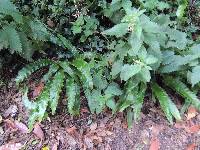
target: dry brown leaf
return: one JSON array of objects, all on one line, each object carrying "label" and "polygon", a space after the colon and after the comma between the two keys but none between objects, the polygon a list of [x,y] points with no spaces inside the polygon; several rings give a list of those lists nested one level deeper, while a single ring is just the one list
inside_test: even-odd
[{"label": "dry brown leaf", "polygon": [[44,138],[44,133],[39,124],[37,122],[34,127],[33,132],[39,139],[43,140]]},{"label": "dry brown leaf", "polygon": [[97,123],[92,123],[90,126],[90,130],[93,131],[97,129]]},{"label": "dry brown leaf", "polygon": [[200,131],[200,123],[199,125],[195,125],[190,127],[187,127],[185,128],[187,132],[192,133],[196,133]]},{"label": "dry brown leaf", "polygon": [[89,110],[86,108],[82,108],[81,111],[81,113],[89,113]]},{"label": "dry brown leaf", "polygon": [[7,128],[16,129],[17,129],[14,122],[8,119],[4,120],[4,122]]},{"label": "dry brown leaf", "polygon": [[159,150],[160,146],[158,145],[160,145],[159,140],[157,137],[153,137],[151,141],[151,144],[149,150]]},{"label": "dry brown leaf", "polygon": [[25,124],[21,122],[15,121],[15,124],[16,128],[22,133],[26,133],[24,134],[29,133],[29,129],[28,128]]},{"label": "dry brown leaf", "polygon": [[194,143],[192,144],[190,144],[187,148],[186,150],[195,150],[196,146]]},{"label": "dry brown leaf", "polygon": [[24,146],[20,143],[10,143],[6,144],[2,146],[0,146],[0,150],[19,150]]},{"label": "dry brown leaf", "polygon": [[191,106],[192,107],[189,107],[187,116],[187,120],[189,120],[193,118],[198,114],[196,109],[195,108]]},{"label": "dry brown leaf", "polygon": [[32,94],[33,99],[34,98],[38,96],[39,96],[42,91],[44,87],[44,83],[42,82],[40,82],[38,86],[34,88],[34,90]]},{"label": "dry brown leaf", "polygon": [[66,131],[70,134],[73,134],[76,130],[77,129],[74,125],[73,127],[67,128],[66,127]]}]

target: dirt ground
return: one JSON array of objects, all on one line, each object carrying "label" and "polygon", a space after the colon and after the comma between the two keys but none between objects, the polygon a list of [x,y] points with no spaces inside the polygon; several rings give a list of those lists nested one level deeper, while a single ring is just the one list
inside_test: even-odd
[{"label": "dirt ground", "polygon": [[64,108],[57,108],[59,109],[56,116],[49,116],[44,122],[36,124],[33,131],[29,132],[27,127],[28,113],[23,106],[20,93],[15,87],[13,82],[10,82],[8,86],[0,87],[0,150],[41,150],[98,150],[158,150],[156,149],[165,150],[200,150],[200,114],[192,106],[187,113],[183,115],[183,122],[176,122],[170,126],[159,107],[154,105],[151,100],[146,100],[141,117],[141,120],[137,123],[133,123],[133,127],[129,130],[127,127],[126,121],[123,113],[119,113],[115,116],[112,116],[111,112],[107,109],[104,114],[95,115],[91,115],[86,107],[81,108],[81,116],[72,118],[64,112]]}]

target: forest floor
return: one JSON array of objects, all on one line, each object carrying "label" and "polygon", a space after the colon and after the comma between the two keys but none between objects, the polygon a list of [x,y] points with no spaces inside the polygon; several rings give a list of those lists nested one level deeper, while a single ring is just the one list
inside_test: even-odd
[{"label": "forest floor", "polygon": [[126,121],[123,113],[119,113],[114,117],[109,110],[106,111],[102,114],[92,116],[86,106],[81,109],[81,116],[72,118],[61,110],[65,109],[60,107],[56,116],[49,116],[44,122],[36,124],[33,131],[29,133],[27,126],[28,113],[23,106],[21,95],[15,87],[14,82],[10,82],[7,86],[0,87],[0,150],[17,150],[21,149],[28,150],[69,150],[77,150],[81,149],[86,150],[86,149],[91,150],[95,149],[104,150],[159,150],[200,150],[200,114],[192,106],[187,113],[183,115],[183,121],[179,122],[175,121],[174,125],[169,125],[160,108],[154,104],[151,100],[145,100],[144,106],[140,121],[138,123],[134,123],[132,128],[128,130]]}]

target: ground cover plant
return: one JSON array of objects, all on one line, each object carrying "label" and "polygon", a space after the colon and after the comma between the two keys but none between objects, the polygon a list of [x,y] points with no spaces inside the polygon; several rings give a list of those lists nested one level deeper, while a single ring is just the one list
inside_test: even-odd
[{"label": "ground cover plant", "polygon": [[[12,53],[16,52],[31,62],[27,64],[24,68],[20,70],[16,79],[16,83],[24,92],[23,100],[26,107],[30,110],[29,125],[30,129],[36,121],[42,121],[50,113],[55,114],[60,100],[64,94],[67,99],[67,110],[72,115],[79,115],[82,94],[86,99],[91,113],[99,113],[103,111],[107,108],[111,110],[113,114],[120,112],[125,112],[128,123],[130,127],[133,120],[137,121],[140,117],[140,113],[142,108],[145,97],[152,99],[155,103],[158,102],[164,113],[168,121],[172,124],[174,119],[181,120],[181,112],[184,112],[191,104],[200,110],[200,102],[197,95],[199,89],[200,75],[200,66],[199,62],[200,54],[200,43],[198,37],[198,25],[191,16],[189,17],[190,9],[193,5],[198,6],[198,2],[183,0],[176,1],[154,0],[111,0],[113,1],[99,0],[69,1],[61,0],[45,1],[47,0],[22,1],[14,0],[16,1],[2,0],[0,3],[0,12],[1,16],[0,25],[0,47],[3,51],[8,50]],[[38,94],[32,101],[28,95],[30,91],[26,81],[33,73],[41,70],[43,68],[49,68],[39,82],[45,84],[39,95]],[[184,100],[183,108],[179,110],[173,100],[169,95],[170,90],[179,94]],[[39,50],[34,54],[40,53],[42,57],[32,59],[35,48],[31,49],[29,47],[37,46]]]}]

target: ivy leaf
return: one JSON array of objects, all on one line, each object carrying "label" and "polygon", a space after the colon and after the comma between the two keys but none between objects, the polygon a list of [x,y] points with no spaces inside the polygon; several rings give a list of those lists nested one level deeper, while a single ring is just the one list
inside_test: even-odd
[{"label": "ivy leaf", "polygon": [[133,65],[125,64],[122,68],[120,75],[121,80],[127,81],[127,80],[136,74],[141,71],[141,66],[137,64]]},{"label": "ivy leaf", "polygon": [[121,23],[119,24],[118,24],[111,28],[107,30],[106,30],[103,32],[101,33],[103,34],[112,36],[121,37],[127,33],[128,33],[128,23]]}]

